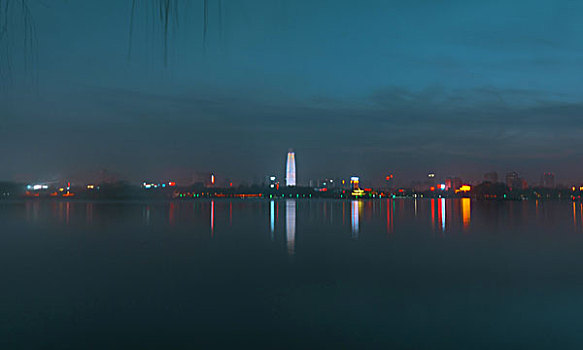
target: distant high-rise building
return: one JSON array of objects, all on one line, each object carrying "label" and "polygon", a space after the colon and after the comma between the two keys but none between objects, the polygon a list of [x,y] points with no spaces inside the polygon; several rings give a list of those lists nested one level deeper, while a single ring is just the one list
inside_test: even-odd
[{"label": "distant high-rise building", "polygon": [[461,178],[457,177],[453,177],[455,178],[446,178],[445,181],[445,189],[446,191],[455,190],[459,189],[462,185],[462,181]]},{"label": "distant high-rise building", "polygon": [[506,184],[512,192],[512,190],[524,190],[528,188],[527,182],[522,178],[518,176],[520,175],[516,172],[510,172],[506,174]]},{"label": "distant high-rise building", "polygon": [[359,188],[359,186],[360,178],[356,176],[352,176],[350,181],[351,183],[351,188],[354,190],[358,190]]},{"label": "distant high-rise building", "polygon": [[296,186],[296,170],[295,153],[290,149],[287,155],[286,170],[286,185],[289,186]]},{"label": "distant high-rise building", "polygon": [[497,172],[491,172],[484,174],[484,180],[485,182],[496,183],[498,182],[498,176]]},{"label": "distant high-rise building", "polygon": [[506,185],[512,190],[513,187],[517,187],[519,176],[517,172],[508,172],[506,175],[505,182],[506,180]]},{"label": "distant high-rise building", "polygon": [[554,188],[555,186],[555,175],[552,173],[544,173],[541,178],[541,186],[547,188]]}]

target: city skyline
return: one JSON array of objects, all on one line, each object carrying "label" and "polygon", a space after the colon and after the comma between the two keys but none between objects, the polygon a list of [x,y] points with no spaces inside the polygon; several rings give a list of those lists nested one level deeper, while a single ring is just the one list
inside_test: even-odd
[{"label": "city skyline", "polygon": [[[546,171],[541,173],[538,181],[534,180],[535,176],[527,176],[514,170],[499,174],[496,170],[483,173],[482,177],[466,178],[461,179],[459,174],[448,172],[444,174],[429,171],[423,174],[417,174],[413,177],[394,177],[398,170],[394,169],[384,174],[377,174],[371,178],[366,178],[365,182],[370,186],[385,188],[390,183],[390,188],[394,185],[401,187],[417,187],[421,185],[440,185],[435,181],[441,181],[443,186],[449,187],[457,187],[463,182],[469,184],[478,184],[483,182],[504,183],[511,187],[543,187],[568,186],[583,183],[578,181],[557,181],[555,173]],[[286,155],[284,173],[283,177],[279,172],[273,172],[268,175],[255,176],[250,182],[235,175],[233,183],[233,175],[221,177],[218,182],[214,172],[186,171],[179,175],[169,176],[143,176],[138,179],[133,179],[133,182],[146,183],[155,178],[167,180],[172,179],[183,185],[199,183],[206,184],[215,187],[232,187],[234,183],[238,185],[263,185],[270,183],[272,188],[280,183],[277,179],[282,179],[285,186],[291,187],[295,186],[318,187],[321,181],[331,181],[335,178],[338,182],[343,180],[349,181],[355,173],[351,171],[350,175],[329,174],[323,177],[317,177],[303,176],[303,181],[298,182],[297,177],[295,152],[290,148]],[[120,174],[103,170],[89,178],[77,178],[70,176],[63,176],[49,179],[38,177],[30,179],[11,180],[15,182],[25,182],[41,184],[65,182],[73,180],[88,183],[99,183],[121,181],[132,181]],[[454,181],[460,184],[457,186],[451,186]],[[384,180],[380,179],[384,176]]]}]

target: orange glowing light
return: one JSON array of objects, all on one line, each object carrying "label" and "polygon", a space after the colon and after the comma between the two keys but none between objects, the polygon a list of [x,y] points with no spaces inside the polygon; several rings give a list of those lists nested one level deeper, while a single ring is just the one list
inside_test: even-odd
[{"label": "orange glowing light", "polygon": [[467,192],[471,191],[471,186],[467,185],[462,185],[459,189],[455,191],[456,193],[461,192]]},{"label": "orange glowing light", "polygon": [[430,191],[435,191],[435,187],[431,186],[433,187],[430,187]]}]

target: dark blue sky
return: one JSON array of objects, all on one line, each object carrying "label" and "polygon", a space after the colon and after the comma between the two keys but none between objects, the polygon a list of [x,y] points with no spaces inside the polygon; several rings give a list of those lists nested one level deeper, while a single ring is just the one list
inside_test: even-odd
[{"label": "dark blue sky", "polygon": [[[293,147],[297,153],[299,179],[358,174],[371,181],[382,179],[387,172],[396,173],[404,182],[432,170],[443,176],[458,175],[471,180],[479,180],[484,172],[517,170],[533,181],[544,171],[555,171],[560,181],[582,181],[583,72],[583,3],[570,1],[347,1],[223,0],[222,29],[219,25],[218,0],[209,0],[209,23],[206,51],[202,42],[202,1],[177,0],[181,6],[171,21],[166,66],[159,22],[149,0],[138,1],[134,22],[131,54],[129,48],[130,0],[44,1],[29,0],[37,32],[37,63],[33,72],[16,64],[0,90],[0,178],[27,180],[64,177],[87,177],[105,167],[135,181],[145,177],[174,176],[211,171],[234,179],[249,180],[273,173],[282,175],[287,148]],[[12,55],[18,63],[21,52],[16,43]]]}]

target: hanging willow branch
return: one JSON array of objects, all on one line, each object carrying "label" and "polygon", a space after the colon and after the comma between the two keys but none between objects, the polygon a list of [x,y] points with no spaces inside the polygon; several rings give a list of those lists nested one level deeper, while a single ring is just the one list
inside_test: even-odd
[{"label": "hanging willow branch", "polygon": [[[169,38],[171,29],[178,27],[180,14],[185,8],[180,6],[183,2],[186,6],[189,0],[131,0],[130,7],[129,39],[128,52],[128,60],[130,60],[133,47],[133,40],[136,15],[140,6],[151,6],[156,15],[155,16],[157,21],[160,25],[162,37],[163,45],[164,64],[167,65],[168,61],[168,52]],[[212,0],[202,0],[202,44],[203,52],[206,52],[208,42],[209,30],[209,24],[211,4]],[[218,30],[219,40],[222,40],[223,34],[223,0],[214,0],[217,5],[212,7],[218,10]]]},{"label": "hanging willow branch", "polygon": [[203,0],[203,50],[207,51],[206,50],[206,44],[208,25],[208,0]]},{"label": "hanging willow branch", "polygon": [[[3,81],[12,79],[12,72],[20,63],[25,72],[32,72],[37,59],[36,49],[37,45],[36,30],[32,14],[28,5],[28,0],[0,0],[0,77]],[[19,51],[22,55],[22,60],[15,60],[18,56]]]}]

